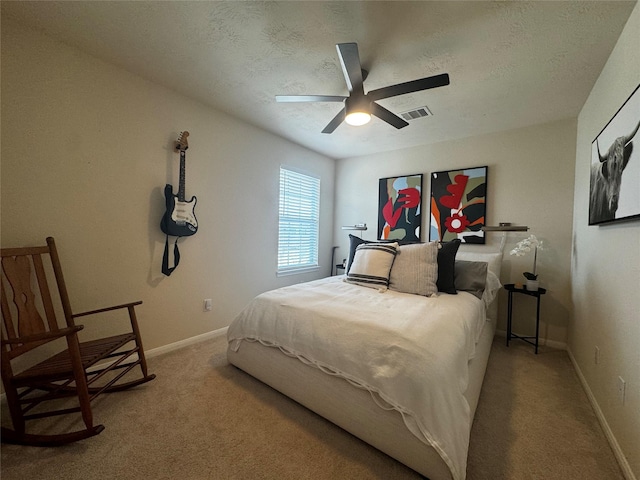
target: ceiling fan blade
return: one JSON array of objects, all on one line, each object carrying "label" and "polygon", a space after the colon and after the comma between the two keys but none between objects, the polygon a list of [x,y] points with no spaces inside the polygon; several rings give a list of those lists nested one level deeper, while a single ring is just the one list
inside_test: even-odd
[{"label": "ceiling fan blade", "polygon": [[371,107],[372,109],[371,113],[386,122],[398,129],[400,129],[409,125],[409,123],[404,120],[396,115],[385,108],[374,102],[372,102]]},{"label": "ceiling fan blade", "polygon": [[424,90],[449,85],[450,81],[447,73],[434,76],[385,87],[368,92],[367,96],[373,101]]},{"label": "ceiling fan blade", "polygon": [[342,69],[348,88],[349,92],[359,91],[363,91],[363,80],[362,69],[359,56],[357,43],[342,43],[336,45]]},{"label": "ceiling fan blade", "polygon": [[342,96],[336,96],[314,95],[294,95],[290,96],[282,95],[276,95],[276,102],[342,102],[348,97]]},{"label": "ceiling fan blade", "polygon": [[346,115],[346,108],[343,108],[329,123],[322,131],[322,133],[329,134],[333,132],[344,120]]}]

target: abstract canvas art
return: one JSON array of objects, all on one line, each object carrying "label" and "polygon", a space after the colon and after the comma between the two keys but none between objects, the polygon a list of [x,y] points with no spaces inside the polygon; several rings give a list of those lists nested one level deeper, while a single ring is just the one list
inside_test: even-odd
[{"label": "abstract canvas art", "polygon": [[431,241],[448,241],[459,238],[463,243],[485,244],[485,237],[482,228],[485,224],[487,174],[488,166],[456,170],[431,173],[431,188],[429,236]]},{"label": "abstract canvas art", "polygon": [[589,225],[601,224],[640,218],[640,132],[640,84],[598,135],[592,142],[591,153],[589,203]]},{"label": "abstract canvas art", "polygon": [[422,174],[384,178],[379,180],[378,240],[398,240],[404,243],[419,242],[421,238],[421,209],[422,187]]}]

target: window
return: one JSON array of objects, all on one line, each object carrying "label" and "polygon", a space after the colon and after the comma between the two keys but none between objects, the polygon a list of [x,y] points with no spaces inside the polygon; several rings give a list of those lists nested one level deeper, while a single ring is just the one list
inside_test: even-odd
[{"label": "window", "polygon": [[318,269],[318,242],[319,218],[320,179],[287,168],[281,167],[280,172],[279,227],[278,252],[278,274],[299,273]]}]

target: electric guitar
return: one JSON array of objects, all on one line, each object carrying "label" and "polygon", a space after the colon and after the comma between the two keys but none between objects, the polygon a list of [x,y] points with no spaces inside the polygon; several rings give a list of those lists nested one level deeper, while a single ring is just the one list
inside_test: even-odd
[{"label": "electric guitar", "polygon": [[180,152],[180,173],[178,194],[174,196],[172,186],[168,184],[165,187],[166,211],[161,222],[161,229],[165,234],[175,236],[187,236],[194,235],[197,231],[198,226],[194,211],[197,200],[194,195],[189,201],[185,201],[185,167],[186,155],[185,153],[188,148],[188,143],[187,138],[189,135],[189,131],[185,131],[180,134],[175,146],[176,150]]}]

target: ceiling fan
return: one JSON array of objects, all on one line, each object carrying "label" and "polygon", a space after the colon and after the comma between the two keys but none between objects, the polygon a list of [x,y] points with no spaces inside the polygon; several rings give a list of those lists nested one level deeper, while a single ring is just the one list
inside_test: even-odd
[{"label": "ceiling fan", "polygon": [[446,73],[372,90],[365,94],[363,84],[368,72],[362,69],[359,56],[357,43],[341,43],[336,46],[342,68],[349,92],[349,96],[314,95],[295,95],[291,96],[281,95],[276,96],[276,102],[344,102],[344,107],[329,123],[322,131],[322,133],[330,134],[344,121],[352,125],[363,125],[369,122],[372,114],[398,129],[402,128],[408,125],[406,121],[380,105],[375,101],[391,97],[448,85],[450,77]]}]

